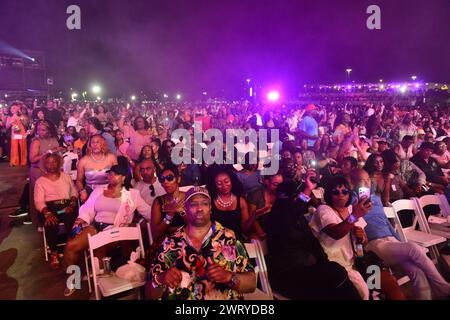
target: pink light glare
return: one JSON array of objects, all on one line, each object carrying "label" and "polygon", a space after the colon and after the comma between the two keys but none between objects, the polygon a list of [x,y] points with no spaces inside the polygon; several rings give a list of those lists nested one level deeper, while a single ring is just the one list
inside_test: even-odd
[{"label": "pink light glare", "polygon": [[270,91],[267,95],[267,99],[272,102],[275,102],[279,100],[280,98],[280,93],[277,91]]}]

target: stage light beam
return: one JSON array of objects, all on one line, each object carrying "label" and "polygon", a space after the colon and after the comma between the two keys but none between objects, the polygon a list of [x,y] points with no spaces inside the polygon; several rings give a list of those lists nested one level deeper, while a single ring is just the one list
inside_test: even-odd
[{"label": "stage light beam", "polygon": [[275,102],[279,100],[280,98],[280,93],[277,91],[270,91],[267,95],[267,99],[272,102]]},{"label": "stage light beam", "polygon": [[101,91],[101,87],[98,85],[94,85],[92,88],[92,92],[95,94],[99,94]]}]

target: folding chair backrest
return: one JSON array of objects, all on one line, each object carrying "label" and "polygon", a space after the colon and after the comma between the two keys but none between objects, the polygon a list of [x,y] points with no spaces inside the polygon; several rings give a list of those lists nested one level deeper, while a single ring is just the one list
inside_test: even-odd
[{"label": "folding chair backrest", "polygon": [[430,233],[432,231],[431,230],[427,221],[427,217],[424,210],[425,207],[430,205],[439,206],[440,212],[444,212],[445,208],[442,208],[440,198],[436,195],[425,195],[419,198],[413,198],[416,202],[416,204],[423,220],[423,223],[426,229],[426,232]]},{"label": "folding chair backrest", "polygon": [[268,276],[268,271],[267,266],[265,260],[265,255],[268,253],[266,240],[262,242],[255,239],[251,241],[257,246],[260,268],[259,272],[261,276],[260,278],[263,291],[269,295],[271,297],[273,297],[273,293],[271,287]]},{"label": "folding chair backrest", "polygon": [[384,207],[384,211],[387,218],[393,220],[394,224],[394,228],[398,233],[402,242],[407,242],[406,236],[405,235],[403,231],[403,228],[401,224],[400,220],[393,207]]},{"label": "folding chair backrest", "polygon": [[444,195],[439,195],[435,194],[437,195],[425,195],[419,198],[415,198],[421,209],[429,205],[432,205],[439,206],[440,212],[441,215],[444,216],[448,215],[448,202]]},{"label": "folding chair backrest", "polygon": [[250,259],[255,259],[256,263],[255,272],[258,278],[261,285],[261,288],[264,294],[264,298],[256,298],[259,299],[273,299],[272,291],[268,282],[267,276],[267,272],[264,272],[265,268],[265,264],[264,257],[261,253],[261,249],[258,240],[252,240],[252,243],[246,243],[244,244],[249,257]]},{"label": "folding chair backrest", "polygon": [[130,241],[137,240],[139,241],[140,255],[143,259],[145,257],[145,253],[140,226],[139,225],[135,227],[128,227],[114,228],[102,231],[97,234],[92,236],[89,233],[88,239],[90,255],[94,284],[95,294],[97,301],[100,296],[97,281],[97,274],[98,270],[96,269],[95,262],[94,250],[104,246],[110,243],[121,241]]},{"label": "folding chair backrest", "polygon": [[101,232],[93,236],[89,235],[88,240],[89,238],[89,247],[91,251],[101,247],[107,244],[112,243],[118,241],[126,241],[139,240],[139,245],[143,252],[143,243],[141,231],[139,226],[135,227],[125,227],[108,229]]},{"label": "folding chair backrest", "polygon": [[[401,199],[392,203],[392,206],[394,210],[398,217],[399,212],[403,210],[410,210],[414,212],[414,216],[412,225],[408,227],[403,227],[403,224],[402,227],[404,229],[410,229],[415,230],[418,223],[420,223],[419,214],[414,200],[410,199]],[[400,223],[402,222],[399,219]]]},{"label": "folding chair backrest", "polygon": [[439,199],[441,210],[442,215],[445,217],[446,217],[450,216],[450,205],[448,200],[445,195],[441,194],[438,194],[437,196]]}]

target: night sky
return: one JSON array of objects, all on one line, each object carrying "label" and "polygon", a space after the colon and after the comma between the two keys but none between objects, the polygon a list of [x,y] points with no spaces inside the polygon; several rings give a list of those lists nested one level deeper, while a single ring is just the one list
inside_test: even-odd
[{"label": "night sky", "polygon": [[[247,77],[266,85],[278,85],[293,93],[304,83],[323,83],[344,82],[346,78],[345,68],[352,67],[352,81],[377,81],[381,78],[387,81],[408,80],[413,73],[427,82],[450,82],[450,0],[370,0],[313,0],[271,1],[257,0],[127,0],[0,0],[0,39],[15,48],[45,51],[49,75],[53,75],[57,87],[83,89],[93,82],[99,82],[106,90],[108,95],[129,94],[141,90],[180,93],[187,97],[200,94],[203,90],[214,94],[223,90],[226,95],[237,94]],[[374,3],[381,7],[382,30],[367,30],[366,25],[366,7]],[[69,31],[66,27],[66,7],[74,3],[81,7],[81,30]]]}]

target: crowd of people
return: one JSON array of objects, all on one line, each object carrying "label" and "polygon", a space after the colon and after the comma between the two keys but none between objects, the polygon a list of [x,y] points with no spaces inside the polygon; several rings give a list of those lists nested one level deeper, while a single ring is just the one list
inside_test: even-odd
[{"label": "crowd of people", "polygon": [[[450,197],[449,179],[450,165],[450,111],[448,107],[370,104],[282,105],[243,102],[225,103],[134,103],[66,102],[50,100],[41,103],[35,100],[31,106],[16,101],[1,110],[0,157],[14,167],[29,166],[30,177],[18,210],[10,215],[45,230],[51,254],[50,265],[60,267],[57,249],[58,225],[63,222],[69,233],[63,256],[65,265],[80,264],[81,253],[88,248],[88,237],[109,228],[127,226],[138,221],[136,213],[150,223],[153,242],[148,249],[146,297],[153,299],[236,299],[256,288],[256,279],[253,263],[245,251],[244,243],[256,239],[267,243],[268,272],[272,288],[284,296],[294,299],[371,299],[371,294],[366,282],[366,273],[358,266],[362,256],[370,256],[385,267],[381,277],[381,291],[387,299],[406,299],[404,294],[387,268],[398,268],[410,277],[413,287],[412,299],[427,299],[450,296],[450,286],[418,245],[402,242],[382,209],[398,199],[440,193]],[[194,122],[201,122],[203,132],[214,127],[224,132],[228,129],[279,129],[279,141],[269,141],[280,146],[278,173],[262,176],[261,167],[244,157],[239,165],[208,164],[201,162],[173,164],[172,151],[181,141],[171,138],[172,131],[182,128],[192,132]],[[246,140],[241,149],[252,152],[257,146]],[[315,197],[314,189],[324,187],[323,201]],[[371,192],[362,198],[356,191],[363,186]],[[69,297],[75,290],[67,288],[64,294]],[[109,254],[104,250],[96,253],[101,257]],[[179,189],[190,186],[187,193]]]}]

